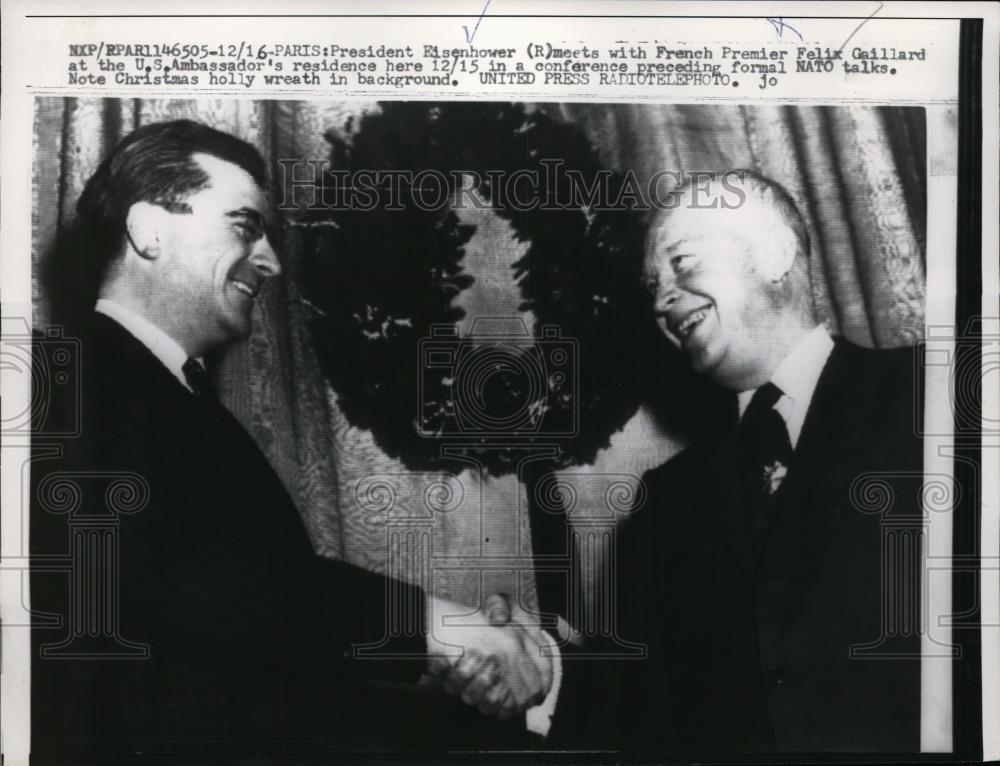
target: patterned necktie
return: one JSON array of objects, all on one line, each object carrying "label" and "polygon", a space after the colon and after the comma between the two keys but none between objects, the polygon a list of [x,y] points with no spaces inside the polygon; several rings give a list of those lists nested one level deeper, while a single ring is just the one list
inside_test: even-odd
[{"label": "patterned necktie", "polygon": [[772,383],[766,383],[755,392],[740,422],[738,442],[745,468],[754,475],[753,482],[762,494],[771,495],[776,491],[781,478],[775,481],[776,473],[788,466],[793,451],[784,418],[774,407],[783,393]]},{"label": "patterned necktie", "polygon": [[774,499],[791,461],[792,447],[784,418],[774,407],[783,393],[773,383],[766,383],[756,391],[740,422],[738,434],[738,442],[744,490],[750,512],[753,538],[759,546],[765,534]]},{"label": "patterned necktie", "polygon": [[217,400],[216,393],[206,369],[197,359],[189,358],[182,367],[182,371],[189,386],[196,395],[206,400],[213,401]]}]

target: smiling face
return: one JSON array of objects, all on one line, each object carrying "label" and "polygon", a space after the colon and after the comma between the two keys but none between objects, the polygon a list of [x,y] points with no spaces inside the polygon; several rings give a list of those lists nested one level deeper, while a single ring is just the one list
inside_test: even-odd
[{"label": "smiling face", "polygon": [[644,281],[653,296],[657,321],[665,335],[688,356],[694,369],[723,387],[739,391],[762,384],[771,373],[770,339],[778,335],[776,324],[781,322],[776,284],[767,262],[766,243],[757,235],[761,222],[750,203],[739,210],[694,208],[686,203],[679,208],[661,213],[651,228],[646,245],[644,261]]},{"label": "smiling face", "polygon": [[185,197],[184,203],[190,211],[171,212],[159,242],[161,250],[156,266],[156,291],[169,300],[176,332],[190,355],[199,355],[226,342],[247,337],[251,330],[251,314],[256,297],[265,279],[280,273],[280,263],[266,236],[268,210],[263,192],[250,175],[239,166],[205,154],[194,154],[194,160],[208,173],[208,187]]}]

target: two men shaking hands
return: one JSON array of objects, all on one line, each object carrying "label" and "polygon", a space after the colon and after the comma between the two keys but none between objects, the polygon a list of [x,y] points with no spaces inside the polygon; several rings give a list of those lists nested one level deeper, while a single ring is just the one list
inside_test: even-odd
[{"label": "two men shaking hands", "polygon": [[[479,610],[435,598],[414,587],[315,554],[293,501],[256,443],[208,389],[201,357],[250,334],[252,310],[265,281],[281,273],[262,156],[246,142],[198,123],[183,120],[145,125],[126,136],[100,165],[81,193],[67,274],[82,294],[92,285],[97,298],[82,321],[84,431],[60,464],[74,476],[113,471],[144,478],[150,506],[121,523],[117,571],[125,633],[150,645],[146,663],[45,663],[36,650],[32,674],[33,751],[147,751],[187,742],[306,741],[334,729],[340,743],[373,721],[341,685],[363,678],[434,684],[485,715],[504,722],[526,712],[530,730],[545,734],[558,695],[590,715],[573,724],[574,747],[606,723],[615,729],[611,745],[833,749],[844,743],[901,753],[916,748],[919,725],[919,666],[887,660],[850,661],[849,647],[878,637],[881,520],[846,505],[853,478],[891,467],[902,477],[921,468],[921,442],[899,437],[913,430],[913,360],[907,352],[874,352],[829,336],[812,303],[808,232],[790,196],[775,182],[750,174],[736,210],[694,204],[691,187],[677,190],[678,208],[662,211],[649,227],[643,274],[661,330],[702,376],[739,398],[740,431],[692,446],[646,476],[650,511],[632,520],[615,618],[625,635],[649,648],[644,662],[605,664],[611,675],[598,681],[600,663],[577,663],[563,680],[557,643],[522,606],[493,594]],[[421,663],[351,662],[352,647],[384,639],[391,592],[399,591],[424,619],[425,631],[387,638],[387,656],[430,658]],[[45,540],[53,516],[32,508],[32,554],[60,554],[67,530]],[[311,703],[300,685],[317,680],[335,692],[344,720]],[[68,604],[43,600],[45,589],[33,571],[32,604],[51,613],[69,612]],[[313,714],[314,730],[300,723]]]},{"label": "two men shaking hands", "polygon": [[[537,624],[537,620],[519,607],[515,607],[503,593],[487,597],[482,615],[458,618],[462,626],[446,627],[450,617],[469,609],[438,599],[431,599],[432,622],[428,631],[429,677],[448,693],[457,696],[486,715],[505,721],[542,704],[553,690],[554,662],[559,657],[554,642]],[[543,735],[548,730],[544,717],[552,713],[550,709],[541,711],[540,721],[528,719],[529,728]]]}]

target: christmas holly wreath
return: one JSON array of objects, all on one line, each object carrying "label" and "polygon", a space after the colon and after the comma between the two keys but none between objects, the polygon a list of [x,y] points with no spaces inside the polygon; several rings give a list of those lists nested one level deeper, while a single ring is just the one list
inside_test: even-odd
[{"label": "christmas holly wreath", "polygon": [[[634,413],[650,378],[657,378],[662,339],[650,320],[648,300],[640,286],[642,232],[636,209],[640,200],[625,176],[602,167],[596,150],[579,128],[518,104],[388,102],[345,127],[346,140],[329,131],[330,163],[315,185],[313,201],[297,229],[302,235],[298,286],[315,311],[309,328],[319,362],[351,424],[371,431],[381,448],[414,470],[454,469],[456,460],[474,460],[495,475],[513,470],[524,456],[550,446],[553,467],[589,462]],[[460,222],[454,207],[472,199],[508,221],[527,252],[513,264],[523,310],[534,313],[535,327],[494,329],[476,320],[473,332],[460,337],[456,325],[464,313],[454,299],[474,281],[463,269],[464,248],[476,228]]]}]

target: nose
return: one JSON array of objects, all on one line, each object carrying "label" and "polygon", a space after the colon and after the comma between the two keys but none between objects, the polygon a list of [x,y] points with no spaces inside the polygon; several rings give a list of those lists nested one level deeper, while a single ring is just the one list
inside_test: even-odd
[{"label": "nose", "polygon": [[656,290],[654,307],[657,312],[664,312],[669,310],[678,300],[680,296],[680,291],[677,286],[675,281],[671,276],[666,279],[659,282]]},{"label": "nose", "polygon": [[266,237],[261,237],[251,254],[249,259],[255,270],[265,278],[274,277],[280,275],[282,271],[280,261],[268,238]]}]

